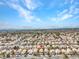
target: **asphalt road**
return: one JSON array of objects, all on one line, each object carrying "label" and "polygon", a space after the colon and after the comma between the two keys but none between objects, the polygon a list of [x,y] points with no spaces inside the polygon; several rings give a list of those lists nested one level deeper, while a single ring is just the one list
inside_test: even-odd
[{"label": "asphalt road", "polygon": [[[63,55],[51,56],[52,57],[44,56],[37,56],[39,57],[29,55],[29,56],[26,57],[22,56],[11,58],[3,58],[5,59],[66,59],[62,56]],[[67,56],[70,58],[65,58],[67,59],[79,59],[79,56],[74,56],[76,55],[72,56]]]}]

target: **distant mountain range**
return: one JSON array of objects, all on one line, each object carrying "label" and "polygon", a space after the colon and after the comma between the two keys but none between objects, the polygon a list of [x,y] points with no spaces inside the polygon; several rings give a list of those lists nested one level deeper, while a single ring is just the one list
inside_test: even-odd
[{"label": "distant mountain range", "polygon": [[16,31],[38,31],[51,30],[61,30],[59,31],[64,30],[78,30],[79,32],[79,28],[51,28],[49,29],[1,29],[0,32],[4,32],[7,31],[11,32]]}]

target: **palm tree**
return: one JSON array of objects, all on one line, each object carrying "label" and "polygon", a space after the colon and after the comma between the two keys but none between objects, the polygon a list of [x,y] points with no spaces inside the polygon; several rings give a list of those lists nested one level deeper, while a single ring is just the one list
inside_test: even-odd
[{"label": "palm tree", "polygon": [[78,46],[79,45],[79,41],[77,41]]},{"label": "palm tree", "polygon": [[28,54],[28,52],[27,51],[29,50],[26,50],[24,54],[25,58]]},{"label": "palm tree", "polygon": [[5,55],[5,52],[2,52],[1,55],[3,57],[5,57],[6,53]]},{"label": "palm tree", "polygon": [[10,53],[7,53],[6,56],[8,59],[10,57]]},{"label": "palm tree", "polygon": [[63,59],[69,59],[69,57],[65,54],[63,54]]},{"label": "palm tree", "polygon": [[32,57],[31,59],[37,59],[33,57]]},{"label": "palm tree", "polygon": [[16,55],[15,54],[14,50],[12,50],[11,53],[12,56]]}]

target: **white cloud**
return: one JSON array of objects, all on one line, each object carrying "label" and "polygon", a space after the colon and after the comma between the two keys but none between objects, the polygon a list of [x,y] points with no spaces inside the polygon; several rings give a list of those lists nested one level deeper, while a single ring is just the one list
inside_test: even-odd
[{"label": "white cloud", "polygon": [[75,5],[71,5],[68,12],[71,14],[75,11]]},{"label": "white cloud", "polygon": [[74,20],[79,19],[79,16],[76,16],[73,18]]},{"label": "white cloud", "polygon": [[4,5],[4,3],[2,2],[0,2],[0,5]]},{"label": "white cloud", "polygon": [[35,0],[24,0],[24,3],[29,10],[34,10],[41,6],[43,4],[39,1]]},{"label": "white cloud", "polygon": [[13,25],[9,23],[6,21],[2,22],[0,22],[0,30],[5,29],[33,29],[33,27],[31,26],[27,26],[17,25]]},{"label": "white cloud", "polygon": [[51,18],[52,21],[59,21],[68,20],[68,19],[73,17],[74,16],[69,14],[65,14],[59,17]]},{"label": "white cloud", "polygon": [[33,1],[34,0],[25,0],[26,6],[29,10],[33,10],[38,7],[37,6]]},{"label": "white cloud", "polygon": [[38,17],[36,21],[41,21],[40,17],[39,19]]},{"label": "white cloud", "polygon": [[74,0],[65,0],[64,4],[73,4]]},{"label": "white cloud", "polygon": [[55,17],[51,18],[50,19],[50,20],[55,21],[57,21],[57,17],[53,18]]},{"label": "white cloud", "polygon": [[69,11],[69,14],[75,15],[79,13],[79,7],[76,7],[76,5],[71,5],[71,8],[70,6],[68,13]]},{"label": "white cloud", "polygon": [[31,22],[31,20],[33,16],[31,16],[31,12],[25,9],[19,5],[17,4],[11,3],[9,6],[17,11],[20,15],[20,16],[24,17],[27,21],[27,22]]},{"label": "white cloud", "polygon": [[59,21],[68,20],[68,19],[73,17],[73,13],[72,15],[68,9],[64,9],[62,12],[58,13],[56,17],[51,18],[51,20]]},{"label": "white cloud", "polygon": [[[62,11],[60,12],[59,10],[60,14],[59,12],[56,17],[50,18],[53,20],[58,21],[56,20],[60,21],[63,20],[67,20],[71,18],[75,18],[75,15],[78,14],[79,14],[79,8],[77,7],[76,7],[75,3],[74,5],[70,5],[70,8],[65,9]],[[71,0],[71,1],[72,1],[73,0]]]},{"label": "white cloud", "polygon": [[64,10],[58,14],[56,15],[59,16],[66,14],[68,11],[68,9],[66,9]]},{"label": "white cloud", "polygon": [[74,0],[70,0],[70,3],[73,4]]},{"label": "white cloud", "polygon": [[73,14],[79,14],[79,8],[75,8],[75,11],[73,11]]},{"label": "white cloud", "polygon": [[[26,19],[25,20],[26,22],[34,22],[34,21],[40,21],[39,18],[38,18],[32,14],[32,11],[30,11],[36,9],[38,7],[38,4],[35,3],[33,0],[24,0],[24,1],[22,0],[21,2],[24,3],[25,6],[27,7],[28,9],[26,9],[19,4],[19,0],[10,0],[10,1],[7,0],[7,1],[5,0],[5,4],[7,4],[8,6],[18,12],[20,16]],[[28,10],[29,9],[29,10]]]},{"label": "white cloud", "polygon": [[67,6],[70,5],[70,6],[62,11],[58,10],[57,16],[55,17],[51,17],[50,19],[52,20],[59,21],[63,20],[61,21],[66,20],[67,20],[71,18],[75,18],[75,15],[78,14],[79,14],[79,8],[77,7],[78,3],[77,5],[76,1],[72,0],[64,0],[66,1],[62,4],[62,2],[60,7],[64,6],[63,5],[64,3],[66,7]]},{"label": "white cloud", "polygon": [[66,14],[64,15],[59,19],[62,20],[66,20],[72,17],[73,15]]},{"label": "white cloud", "polygon": [[0,30],[3,29],[8,29],[12,26],[7,22],[0,22]]}]

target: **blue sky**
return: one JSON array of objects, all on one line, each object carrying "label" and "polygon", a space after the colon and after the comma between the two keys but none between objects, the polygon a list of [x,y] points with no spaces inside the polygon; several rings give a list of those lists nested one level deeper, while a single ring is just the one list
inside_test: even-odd
[{"label": "blue sky", "polygon": [[36,28],[34,29],[39,28],[60,28],[79,27],[79,0],[0,0],[0,29],[32,29]]}]

